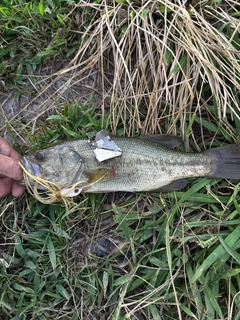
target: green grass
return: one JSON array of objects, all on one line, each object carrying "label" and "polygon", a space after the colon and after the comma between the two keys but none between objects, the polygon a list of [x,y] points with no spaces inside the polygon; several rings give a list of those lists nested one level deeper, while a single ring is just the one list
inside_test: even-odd
[{"label": "green grass", "polygon": [[1,24],[0,29],[2,34],[2,38],[0,58],[0,76],[4,76],[8,79],[14,79],[16,84],[24,84],[29,76],[31,76],[43,60],[47,58],[51,59],[54,55],[63,53],[69,56],[77,49],[77,42],[74,41],[74,35],[70,30],[72,23],[71,19],[67,18],[68,9],[67,1],[11,1],[5,0],[1,2],[0,9]]},{"label": "green grass", "polygon": [[[189,319],[206,320],[219,319],[240,320],[240,254],[240,214],[238,181],[215,180],[204,178],[190,179],[186,189],[172,193],[135,194],[123,197],[100,195],[81,196],[76,207],[68,211],[59,204],[47,205],[40,203],[27,194],[16,200],[10,196],[0,200],[0,319],[30,319],[105,319],[121,320],[128,319]],[[33,75],[42,67],[68,57],[70,63],[57,77],[64,79],[72,69],[79,76],[84,68],[89,71],[93,65],[99,68],[110,82],[113,90],[103,92],[112,100],[109,108],[96,108],[94,104],[82,104],[80,96],[72,101],[58,99],[58,91],[50,94],[53,105],[46,101],[45,118],[39,117],[23,122],[16,118],[14,122],[1,124],[1,133],[7,131],[14,137],[16,131],[25,140],[24,146],[13,145],[19,152],[26,153],[46,146],[50,143],[85,136],[89,132],[106,129],[118,135],[132,135],[165,132],[183,136],[185,141],[181,149],[196,152],[227,143],[240,142],[239,100],[239,6],[233,1],[191,1],[182,5],[177,1],[147,1],[143,6],[141,1],[39,1],[4,1],[0,5],[1,34],[0,59],[0,77],[7,89],[16,89],[18,97],[22,93],[48,97],[48,83],[56,80],[48,75],[44,81]],[[98,257],[91,251],[94,245],[115,242],[117,247],[104,257]],[[72,73],[66,91],[78,80]],[[29,77],[33,86],[26,86]],[[83,56],[88,63],[80,62]]]},{"label": "green grass", "polygon": [[[11,197],[2,200],[2,207],[1,248],[1,285],[4,289],[1,294],[1,315],[11,319],[62,319],[91,319],[91,315],[101,312],[111,319],[126,319],[138,314],[144,314],[147,319],[170,319],[174,318],[193,319],[226,319],[230,316],[234,319],[238,319],[240,312],[240,303],[238,295],[239,281],[240,213],[238,189],[240,185],[233,186],[230,182],[199,178],[191,179],[187,190],[173,193],[157,194],[137,194],[121,201],[115,200],[109,205],[104,195],[92,195],[80,198],[77,206],[72,210],[66,212],[65,208],[59,205],[43,205],[27,195],[18,200]],[[71,131],[79,136],[86,135],[86,130],[100,130],[103,119],[97,116],[90,107],[83,106],[79,109],[66,107],[58,116],[50,116],[38,137],[29,134],[29,140],[34,142],[34,149],[57,139],[72,138]],[[124,239],[119,248],[104,258],[97,257],[89,252],[91,243],[99,242],[101,237],[114,241],[114,234]],[[95,124],[86,128],[84,123]],[[103,224],[111,216],[110,222]],[[214,146],[221,144],[217,141]]]}]

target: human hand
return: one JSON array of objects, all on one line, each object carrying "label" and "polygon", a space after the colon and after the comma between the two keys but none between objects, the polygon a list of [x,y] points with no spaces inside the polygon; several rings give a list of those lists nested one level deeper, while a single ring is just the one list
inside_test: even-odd
[{"label": "human hand", "polygon": [[4,197],[10,193],[14,196],[19,196],[23,194],[25,190],[25,187],[18,185],[17,181],[22,180],[23,178],[23,172],[18,162],[22,156],[12,148],[7,142],[7,141],[0,137],[0,197]]}]

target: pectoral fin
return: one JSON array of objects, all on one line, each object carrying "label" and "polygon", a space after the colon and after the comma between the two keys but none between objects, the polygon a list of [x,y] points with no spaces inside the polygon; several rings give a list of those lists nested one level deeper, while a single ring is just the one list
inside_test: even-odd
[{"label": "pectoral fin", "polygon": [[88,177],[88,183],[84,186],[82,186],[83,190],[82,191],[83,193],[87,192],[87,191],[92,184],[99,182],[103,180],[108,179],[114,176],[115,176],[114,167],[113,169],[99,168],[98,169],[90,171],[91,172],[84,172],[84,175]]},{"label": "pectoral fin", "polygon": [[156,134],[152,135],[148,135],[139,137],[141,139],[153,142],[159,144],[168,149],[173,149],[177,147],[183,143],[183,141],[181,137],[176,136],[168,134]]},{"label": "pectoral fin", "polygon": [[153,192],[171,192],[179,190],[183,188],[188,184],[187,180],[183,179],[179,179],[181,180],[177,180],[169,184],[158,189],[152,190],[150,191]]}]

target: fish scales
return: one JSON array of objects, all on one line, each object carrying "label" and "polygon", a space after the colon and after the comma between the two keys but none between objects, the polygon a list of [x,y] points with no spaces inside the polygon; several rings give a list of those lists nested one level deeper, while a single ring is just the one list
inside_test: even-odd
[{"label": "fish scales", "polygon": [[83,186],[83,192],[93,192],[128,191],[130,192],[158,190],[167,185],[182,178],[204,176],[213,176],[214,172],[217,172],[219,166],[217,152],[187,153],[170,150],[157,143],[137,138],[115,137],[113,139],[122,151],[122,155],[102,162],[97,164],[93,157],[93,150],[91,149],[87,139],[72,140],[23,157],[22,164],[33,174],[40,176],[49,181],[59,183],[64,186],[69,186],[78,181],[87,181]]},{"label": "fish scales", "polygon": [[143,141],[141,147],[139,145],[139,141],[131,139],[126,141],[126,140],[114,139],[123,151],[122,157],[109,160],[102,164],[104,168],[114,167],[116,168],[117,174],[108,179],[104,179],[87,190],[89,192],[96,192],[99,188],[104,191],[127,191],[135,192],[138,191],[149,191],[158,189],[176,180],[183,178],[193,176],[206,176],[212,169],[211,161],[208,157],[201,156],[201,161],[199,161],[199,156],[193,154],[186,156],[186,154],[172,151],[152,143]]}]

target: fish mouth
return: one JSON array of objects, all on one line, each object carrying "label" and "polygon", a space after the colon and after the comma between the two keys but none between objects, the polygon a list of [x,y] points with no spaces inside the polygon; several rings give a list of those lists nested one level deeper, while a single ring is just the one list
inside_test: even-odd
[{"label": "fish mouth", "polygon": [[[33,163],[30,161],[25,157],[24,157],[20,159],[20,162],[27,171],[32,175],[37,177],[41,176],[41,172],[39,166],[35,163]],[[18,182],[19,185],[23,185],[25,186],[26,184],[24,180],[24,179]],[[32,180],[31,178],[29,179],[31,184],[34,185],[34,180]]]},{"label": "fish mouth", "polygon": [[41,173],[39,165],[30,161],[25,157],[23,157],[20,161],[21,163],[29,173],[33,175],[38,177],[41,176]]}]

